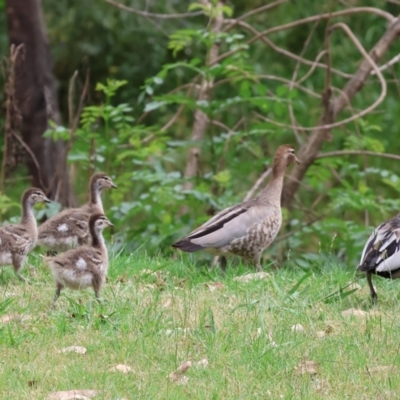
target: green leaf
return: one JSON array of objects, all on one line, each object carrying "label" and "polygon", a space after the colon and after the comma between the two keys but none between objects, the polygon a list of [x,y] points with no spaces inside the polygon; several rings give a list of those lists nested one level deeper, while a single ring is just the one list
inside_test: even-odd
[{"label": "green leaf", "polygon": [[223,170],[213,176],[213,179],[220,184],[224,186],[225,185],[230,181],[232,177],[230,171],[228,170]]},{"label": "green leaf", "polygon": [[287,86],[282,85],[277,88],[276,93],[277,97],[284,97],[289,91],[287,87]]},{"label": "green leaf", "polygon": [[251,97],[251,94],[250,85],[249,81],[246,80],[242,82],[239,89],[239,94],[242,98],[246,98]]},{"label": "green leaf", "polygon": [[228,16],[228,17],[232,17],[233,13],[233,9],[229,6],[225,5],[223,6],[222,7],[222,12]]},{"label": "green leaf", "polygon": [[149,112],[157,109],[163,106],[168,103],[165,101],[152,101],[154,102],[147,103],[144,109],[144,112]]},{"label": "green leaf", "polygon": [[278,117],[282,117],[284,114],[284,107],[279,101],[275,101],[273,107],[274,114]]}]

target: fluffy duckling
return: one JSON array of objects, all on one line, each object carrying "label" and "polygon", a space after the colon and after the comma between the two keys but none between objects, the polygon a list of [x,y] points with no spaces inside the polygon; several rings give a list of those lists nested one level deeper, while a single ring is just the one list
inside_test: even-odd
[{"label": "fluffy duckling", "polygon": [[372,273],[382,277],[390,279],[396,279],[400,278],[400,213],[393,218],[383,223],[375,229],[369,238],[363,250],[359,266],[357,270],[365,272],[371,295],[372,302],[377,304],[377,294],[372,283]]},{"label": "fluffy duckling", "polygon": [[56,291],[53,303],[53,307],[60,294],[62,289],[66,287],[75,290],[93,287],[96,298],[99,298],[101,288],[105,281],[108,268],[108,254],[102,234],[102,231],[109,226],[113,226],[111,222],[102,214],[96,213],[91,216],[89,220],[89,228],[92,241],[92,246],[82,246],[76,249],[73,249],[54,257],[45,257],[45,262],[49,267],[56,282]]},{"label": "fluffy duckling", "polygon": [[20,273],[28,254],[36,245],[38,238],[38,230],[36,220],[33,213],[33,205],[43,202],[50,203],[50,201],[45,195],[42,190],[35,188],[29,188],[23,193],[21,201],[22,205],[22,216],[20,224],[7,225],[0,228],[0,265],[13,265],[16,276],[23,281],[28,281]]},{"label": "fluffy duckling", "polygon": [[80,208],[75,208],[67,209],[45,221],[39,228],[39,237],[38,244],[43,246],[52,251],[64,251],[82,245],[87,244],[89,239],[89,229],[88,225],[89,217],[95,213],[104,213],[101,197],[101,194],[104,189],[117,188],[111,178],[103,173],[96,173],[91,178],[89,184],[89,202]]},{"label": "fluffy duckling", "polygon": [[[257,270],[261,270],[260,260],[262,253],[272,242],[279,231],[282,222],[281,207],[281,197],[285,170],[293,162],[299,163],[293,147],[289,145],[282,145],[277,150],[274,157],[271,180],[261,193],[255,198],[228,208],[220,212],[187,236],[175,243],[171,246],[187,252],[194,252],[200,250],[204,250],[215,255],[223,256],[236,255],[253,262]],[[223,258],[222,270],[226,269],[226,260]]]}]

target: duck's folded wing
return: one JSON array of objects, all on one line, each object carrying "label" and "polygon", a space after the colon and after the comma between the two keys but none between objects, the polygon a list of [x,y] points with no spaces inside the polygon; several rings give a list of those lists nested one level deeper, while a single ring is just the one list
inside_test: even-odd
[{"label": "duck's folded wing", "polygon": [[204,248],[220,248],[226,246],[234,240],[245,236],[249,228],[256,224],[262,222],[266,215],[261,215],[257,207],[250,203],[245,204],[232,207],[218,214],[206,223],[181,240],[175,243],[173,246],[189,252],[195,251]]},{"label": "duck's folded wing", "polygon": [[211,227],[216,226],[220,224],[225,221],[227,222],[239,215],[245,212],[253,205],[249,202],[238,204],[227,208],[221,211],[215,215],[199,227],[190,233],[187,237],[190,237],[197,233],[205,231]]},{"label": "duck's folded wing", "polygon": [[360,271],[368,271],[376,269],[376,271],[383,272],[389,272],[394,270],[400,268],[400,225],[398,220],[392,220],[382,224],[371,234],[364,248],[358,269]]},{"label": "duck's folded wing", "polygon": [[39,240],[43,240],[50,236],[56,235],[59,239],[71,237],[71,236],[84,237],[88,235],[88,224],[89,214],[83,212],[78,209],[68,209],[56,215],[43,223],[38,229],[38,234]]},{"label": "duck's folded wing", "polygon": [[56,263],[58,268],[69,269],[73,269],[79,272],[90,269],[91,266],[96,265],[100,265],[104,261],[102,257],[102,253],[98,250],[87,246],[82,246],[82,247],[75,249],[70,250],[64,253],[57,256],[51,257],[45,257],[46,262]]},{"label": "duck's folded wing", "polygon": [[101,265],[104,261],[102,254],[99,250],[91,249],[91,251],[86,254],[85,257],[90,263],[96,266]]},{"label": "duck's folded wing", "polygon": [[18,225],[6,225],[0,229],[0,238],[2,243],[8,242],[14,248],[22,248],[30,245],[33,240],[32,236],[24,226]]}]

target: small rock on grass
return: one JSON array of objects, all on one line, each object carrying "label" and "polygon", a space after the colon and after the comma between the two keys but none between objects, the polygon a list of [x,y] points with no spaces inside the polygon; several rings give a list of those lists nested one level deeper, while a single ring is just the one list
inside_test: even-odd
[{"label": "small rock on grass", "polygon": [[5,324],[13,321],[17,321],[24,322],[32,319],[32,317],[28,315],[14,314],[8,314],[0,317],[0,322]]},{"label": "small rock on grass", "polygon": [[296,324],[292,326],[291,329],[294,332],[305,332],[305,328],[300,324]]},{"label": "small rock on grass", "polygon": [[57,351],[59,352],[57,353],[73,353],[82,354],[82,355],[86,354],[87,350],[85,347],[81,346],[70,346]]},{"label": "small rock on grass", "polygon": [[110,369],[111,372],[121,372],[125,374],[127,374],[133,372],[133,368],[129,366],[123,364],[119,364],[111,368]]},{"label": "small rock on grass", "polygon": [[319,365],[318,363],[314,361],[309,361],[307,360],[302,362],[297,366],[295,368],[295,373],[299,375],[309,374],[310,375],[316,375]]},{"label": "small rock on grass", "polygon": [[171,307],[172,303],[173,303],[171,297],[170,299],[169,297],[165,299],[162,304],[162,307],[166,309]]},{"label": "small rock on grass", "polygon": [[318,392],[326,394],[329,392],[331,388],[329,382],[325,380],[314,377],[314,379],[312,379],[312,386],[316,392]]},{"label": "small rock on grass", "polygon": [[326,336],[327,335],[331,334],[333,332],[333,328],[332,325],[327,325],[324,331],[317,331],[316,334],[318,338],[322,338]]},{"label": "small rock on grass", "polygon": [[235,277],[234,280],[240,282],[247,283],[253,280],[260,280],[269,277],[269,274],[263,271],[259,271],[261,272],[251,273],[249,273],[241,276]]},{"label": "small rock on grass", "polygon": [[388,372],[395,372],[397,371],[397,367],[395,366],[378,366],[374,367],[369,367],[367,368],[367,372],[372,374]]},{"label": "small rock on grass", "polygon": [[207,359],[202,359],[198,361],[194,364],[199,367],[207,368],[209,363]]},{"label": "small rock on grass", "polygon": [[46,399],[49,400],[86,400],[91,398],[99,394],[99,391],[95,390],[68,390],[70,391],[65,391],[53,392],[48,395]]},{"label": "small rock on grass", "polygon": [[180,365],[176,371],[170,373],[169,376],[170,380],[175,383],[183,385],[187,383],[189,379],[185,374],[188,369],[192,366],[192,362],[190,361],[186,361]]},{"label": "small rock on grass", "polygon": [[351,290],[355,290],[353,289],[359,290],[363,288],[357,283],[353,282],[354,283],[350,283],[347,287],[347,289]]},{"label": "small rock on grass", "polygon": [[362,310],[358,309],[351,308],[349,309],[341,312],[342,316],[351,316],[362,317],[366,317],[368,313]]},{"label": "small rock on grass", "polygon": [[221,289],[224,287],[224,284],[220,282],[209,282],[204,284],[210,291],[211,292]]}]

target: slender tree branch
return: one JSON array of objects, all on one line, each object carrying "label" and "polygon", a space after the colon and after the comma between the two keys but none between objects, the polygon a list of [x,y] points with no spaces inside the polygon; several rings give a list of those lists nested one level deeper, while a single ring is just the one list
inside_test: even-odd
[{"label": "slender tree branch", "polygon": [[[400,59],[400,54],[398,54],[389,61],[381,66],[379,68],[380,71],[383,71],[387,69],[398,62]],[[374,69],[370,74],[373,75],[377,74],[376,73]]]},{"label": "slender tree branch", "polygon": [[145,11],[137,10],[131,7],[129,7],[121,3],[117,2],[113,0],[103,0],[106,2],[120,9],[143,17],[150,18],[167,19],[188,18],[203,15],[203,11],[193,12],[184,13],[170,14],[162,14],[152,13]]},{"label": "slender tree branch", "polygon": [[269,176],[271,174],[272,170],[271,168],[268,168],[259,178],[248,192],[245,197],[243,201],[247,201],[251,199],[253,196],[264,183]]},{"label": "slender tree branch", "polygon": [[347,9],[334,12],[321,14],[309,17],[295,21],[282,25],[267,29],[259,33],[260,36],[265,36],[275,32],[285,30],[301,25],[317,21],[317,20],[328,19],[349,15],[357,14],[362,13],[371,13],[379,16],[385,18],[388,22],[392,23],[397,19],[393,15],[380,9],[372,7],[355,7],[353,8]]},{"label": "slender tree branch", "polygon": [[[242,21],[238,21],[238,25],[245,28],[254,34],[253,38],[257,37],[275,51],[285,56],[303,64],[313,66],[313,67],[317,66],[324,69],[328,68],[326,64],[318,63],[309,60],[295,54],[291,52],[276,45],[273,41],[266,37],[260,36],[258,31],[250,25]],[[332,68],[332,72],[344,78],[350,78],[353,76],[350,74],[348,74],[336,69]]]},{"label": "slender tree branch", "polygon": [[[176,113],[173,116],[161,129],[161,131],[165,131],[174,124],[182,113],[185,108],[186,105],[185,104],[181,104],[178,109]],[[187,89],[186,97],[189,97],[191,94],[195,86],[193,83],[192,85],[190,85],[188,91]]]},{"label": "slender tree branch", "polygon": [[293,229],[289,232],[275,239],[274,243],[278,243],[282,241],[287,239],[297,233],[302,231],[305,228],[310,226],[326,217],[326,214],[324,214],[316,217],[310,221],[303,224],[299,227],[297,229]]},{"label": "slender tree branch", "polygon": [[[331,32],[336,29],[340,28],[345,32],[352,41],[364,58],[363,64],[368,63],[370,70],[374,70],[381,84],[381,92],[379,97],[371,106],[359,113],[359,117],[365,115],[376,108],[384,99],[386,97],[387,87],[386,82],[381,72],[377,66],[374,59],[369,55],[356,37],[347,25],[341,22],[335,24],[330,28]],[[341,110],[348,101],[348,97],[349,98],[353,97],[347,94],[346,99],[345,96],[340,96],[337,100],[335,115],[337,115],[338,111]],[[332,124],[329,126],[324,126],[323,129],[331,129],[340,124],[348,123],[355,119],[351,116],[350,118],[343,120],[336,124]],[[360,89],[350,85],[350,81],[346,86],[344,90],[346,93],[346,88],[351,89],[355,92]],[[371,53],[372,57],[375,53],[377,57],[378,48],[374,48]],[[399,24],[399,18],[396,23]]]},{"label": "slender tree branch", "polygon": [[[257,34],[246,42],[246,45],[249,45],[260,39],[262,36],[266,36],[272,33],[288,29],[304,24],[316,21],[316,20],[332,18],[349,15],[361,13],[370,13],[375,14],[384,18],[393,23],[396,18],[391,14],[376,8],[370,7],[356,7],[350,9],[329,13],[320,14],[299,20],[286,24],[274,27],[261,32],[257,32]],[[242,50],[239,46],[237,49],[231,50],[227,52],[220,55],[216,61],[217,63],[226,58]],[[236,21],[240,22],[240,18],[236,20],[225,20],[225,23],[231,24]],[[340,75],[346,78],[351,78],[339,70],[339,75]],[[323,68],[327,67],[322,64],[318,64],[317,66]],[[332,72],[338,73],[334,71]]]},{"label": "slender tree branch", "polygon": [[386,158],[400,161],[400,155],[393,154],[387,153],[382,153],[370,151],[362,150],[342,150],[340,151],[336,151],[321,153],[316,156],[316,159],[320,159],[324,158],[342,156],[356,155],[365,156],[370,156]]},{"label": "slender tree branch", "polygon": [[315,70],[318,66],[319,61],[322,57],[326,55],[326,50],[323,50],[318,54],[313,63],[313,64],[308,72],[300,79],[296,82],[299,84],[307,79]]},{"label": "slender tree branch", "polygon": [[[90,77],[89,71],[86,72],[85,83],[81,94],[76,112],[74,110],[72,94],[74,92],[74,88],[78,74],[76,70],[70,80],[69,87],[70,98],[68,102],[70,107],[69,111],[70,119],[70,136],[67,145],[64,147],[62,156],[57,166],[57,169],[50,182],[49,187],[52,188],[58,176],[62,174],[62,168],[66,163],[69,151],[70,151],[73,145],[74,140],[76,131],[78,129],[80,117],[82,112],[85,100],[89,89]],[[70,203],[68,204],[72,204],[76,201],[70,197]]]},{"label": "slender tree branch", "polygon": [[[318,25],[318,20],[313,26],[303,46],[300,56],[302,57],[308,47],[312,37],[313,37],[315,30]],[[301,124],[298,124],[296,118],[294,114],[293,105],[291,99],[289,99],[288,107],[290,116],[291,122],[293,126],[298,126]],[[300,68],[300,62],[297,62],[289,86],[289,90],[293,89],[295,81],[297,80],[297,76]],[[299,130],[297,128],[293,130],[298,143],[299,145],[302,142]]]},{"label": "slender tree branch", "polygon": [[[189,190],[193,187],[193,183],[188,179],[192,178],[198,174],[199,165],[200,147],[192,147],[189,152],[185,168],[184,177],[188,180],[184,183],[183,188],[185,190]],[[194,113],[194,120],[191,140],[196,141],[202,141],[204,137],[209,121],[208,117],[201,109],[197,108]],[[208,101],[213,87],[213,79],[209,79],[203,77],[198,94],[198,101]],[[222,28],[224,19],[221,7],[223,3],[218,0],[217,7],[218,11],[216,16],[211,21],[211,30],[214,35],[220,32]],[[214,64],[219,52],[220,43],[215,41],[209,50],[207,60],[207,65],[210,66]],[[210,0],[205,0],[211,6]]]},{"label": "slender tree branch", "polygon": [[[310,127],[301,127],[302,130],[307,131],[314,131],[316,128],[325,130],[339,127],[355,120],[369,113],[377,107],[386,98],[387,88],[386,82],[375,62],[362,46],[350,29],[343,23],[337,23],[331,27],[331,32],[335,29],[340,28],[344,30],[356,46],[365,59],[376,72],[378,78],[381,84],[381,92],[379,97],[372,105],[352,116],[338,122]],[[341,110],[349,101],[349,97],[344,90],[344,94],[340,95],[337,100],[338,104],[335,106],[334,115],[337,115],[339,109]],[[282,124],[275,121],[273,123],[279,126],[291,129],[297,129],[297,126]],[[271,122],[271,120],[258,114],[257,115],[262,119],[268,122]]]},{"label": "slender tree branch", "polygon": [[[343,28],[364,56],[364,60],[360,65],[357,71],[354,75],[347,83],[340,94],[332,100],[332,107],[334,119],[348,105],[357,92],[361,90],[369,76],[371,71],[376,68],[376,63],[382,58],[394,41],[398,39],[400,32],[400,18],[398,17],[395,22],[390,25],[385,33],[365,58],[365,51],[353,34],[349,34],[344,27],[344,24],[334,25],[332,29]],[[283,193],[283,206],[289,207],[300,185],[299,184],[319,153],[325,139],[327,126],[331,128],[333,124],[326,125],[322,118],[318,126],[311,134],[306,144],[299,150],[299,158],[303,164],[297,165],[291,171],[290,176],[297,179],[285,182]],[[386,81],[382,86],[381,98],[386,86]],[[378,77],[383,80],[382,74],[379,72]]]},{"label": "slender tree branch", "polygon": [[252,10],[249,12],[244,14],[238,18],[232,23],[229,25],[225,27],[224,31],[228,31],[234,27],[237,23],[239,21],[241,21],[250,17],[254,15],[258,15],[262,12],[269,10],[289,1],[290,0],[277,0],[277,1],[267,4]]}]

